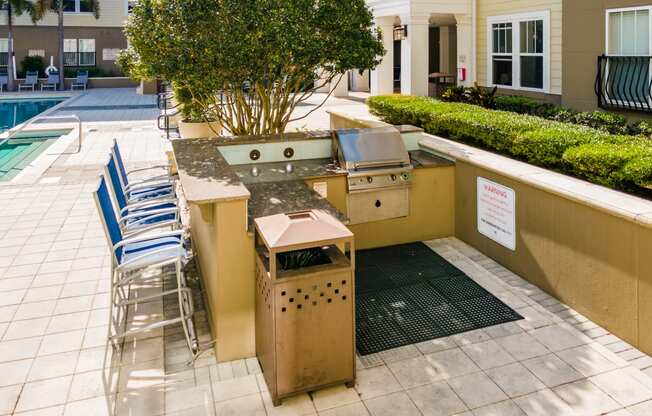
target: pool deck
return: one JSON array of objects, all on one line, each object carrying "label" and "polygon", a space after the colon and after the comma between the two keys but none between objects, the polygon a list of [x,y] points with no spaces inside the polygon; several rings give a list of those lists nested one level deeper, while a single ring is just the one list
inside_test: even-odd
[{"label": "pool deck", "polygon": [[[163,163],[170,146],[155,127],[149,108],[134,116],[126,110],[75,110],[88,116],[86,138],[81,153],[57,156],[50,167],[32,184],[0,187],[0,321],[0,415],[48,416],[63,415],[310,415],[579,416],[583,415],[642,416],[652,413],[652,359],[462,242],[452,238],[428,242],[429,246],[527,319],[520,321],[357,358],[358,376],[355,388],[337,387],[292,398],[276,409],[272,405],[255,358],[218,364],[211,351],[201,357],[193,369],[185,366],[188,356],[178,329],[159,331],[128,341],[116,355],[106,342],[108,316],[109,260],[107,244],[90,194],[115,136],[131,169]],[[144,98],[123,90],[104,90],[87,95],[88,107],[106,105],[107,100],[146,106]],[[132,311],[132,317],[144,323],[176,305],[166,302],[149,302]],[[308,127],[327,128],[326,106],[308,119]],[[334,99],[330,108],[345,106],[362,113],[367,110],[357,101]],[[203,342],[210,338],[204,311],[200,308],[197,320]],[[157,280],[133,290],[160,291],[164,282]]]}]

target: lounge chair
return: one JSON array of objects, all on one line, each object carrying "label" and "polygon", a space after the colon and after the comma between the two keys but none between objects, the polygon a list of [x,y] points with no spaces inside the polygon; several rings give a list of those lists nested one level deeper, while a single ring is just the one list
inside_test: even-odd
[{"label": "lounge chair", "polygon": [[55,72],[53,73],[49,73],[47,79],[45,83],[41,83],[41,92],[45,89],[51,89],[55,92],[60,81],[59,74],[59,73]]},{"label": "lounge chair", "polygon": [[[199,352],[199,343],[194,327],[193,319],[194,309],[191,289],[188,287],[183,268],[188,258],[188,254],[184,247],[183,231],[178,230],[155,234],[149,233],[125,237],[122,232],[109,193],[105,179],[101,178],[97,189],[93,194],[111,252],[111,290],[109,340],[114,344],[125,337],[175,324],[181,323],[187,344],[194,358]],[[159,299],[175,294],[178,298],[180,313],[178,317],[147,322],[128,327],[125,319],[130,306]],[[142,295],[138,293],[129,293],[129,288],[132,283],[138,283],[151,276],[142,273],[150,267],[166,268],[173,267],[178,287],[150,295]]]},{"label": "lounge chair", "polygon": [[115,205],[119,211],[117,215],[121,229],[125,233],[129,233],[143,230],[144,229],[154,229],[164,227],[170,227],[177,230],[181,227],[179,211],[177,200],[172,198],[162,198],[147,200],[136,203],[128,204],[126,196],[122,191],[115,167],[112,157],[104,168],[104,177]]},{"label": "lounge chair", "polygon": [[18,90],[21,91],[24,89],[30,89],[35,92],[35,88],[38,83],[38,71],[28,71],[26,74],[25,80],[20,84],[18,86]]},{"label": "lounge chair", "polygon": [[83,88],[83,91],[87,89],[89,75],[88,71],[77,71],[77,76],[71,85],[71,90],[74,90],[76,88]]},{"label": "lounge chair", "polygon": [[8,83],[8,75],[6,74],[0,74],[0,93],[1,93],[5,90],[6,90]]}]

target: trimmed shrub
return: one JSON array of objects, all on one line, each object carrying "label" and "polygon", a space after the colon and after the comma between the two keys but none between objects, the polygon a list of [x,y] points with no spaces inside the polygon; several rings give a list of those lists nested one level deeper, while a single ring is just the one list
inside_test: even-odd
[{"label": "trimmed shrub", "polygon": [[604,131],[613,134],[641,135],[652,139],[652,126],[647,122],[633,122],[628,124],[627,119],[621,115],[605,111],[579,112],[549,103],[522,96],[503,96],[493,97],[486,105],[482,100],[472,99],[480,91],[489,96],[488,90],[480,87],[465,88],[461,87],[451,87],[442,94],[443,101],[468,103],[480,105],[486,108],[494,108],[500,110],[532,115],[555,121],[585,126]]},{"label": "trimmed shrub", "polygon": [[567,149],[584,144],[595,142],[605,142],[609,140],[609,135],[586,127],[569,125],[563,123],[551,122],[548,126],[533,131],[525,132],[515,139],[512,149],[513,154],[521,157],[534,164],[550,167],[560,167],[564,153]]},{"label": "trimmed shrub", "polygon": [[575,173],[594,182],[609,186],[626,187],[633,184],[640,185],[651,179],[652,165],[644,162],[652,159],[652,147],[645,144],[631,142],[618,144],[608,143],[582,145],[568,150],[563,154],[564,161],[571,165]]},{"label": "trimmed shrub", "polygon": [[621,171],[622,177],[631,182],[639,186],[648,188],[652,188],[652,155],[645,155],[630,161],[625,165]]},{"label": "trimmed shrub", "polygon": [[596,111],[592,112],[581,112],[573,115],[573,123],[583,125],[608,132],[614,134],[624,134],[627,130],[627,120],[623,116],[611,113],[600,111]]},{"label": "trimmed shrub", "polygon": [[38,71],[39,77],[43,77],[45,74],[45,67],[46,69],[45,60],[40,56],[25,56],[21,63],[22,71],[17,75],[22,78],[25,77],[26,72]]},{"label": "trimmed shrub", "polygon": [[430,98],[401,96],[380,96],[369,98],[367,102],[372,113],[391,124],[411,124],[419,126],[429,133],[478,145],[520,158],[537,165],[553,168],[582,177],[603,185],[625,189],[652,184],[652,142],[640,137],[624,135],[613,135],[604,131],[584,126],[552,121],[539,117],[489,109],[462,103],[441,102]]},{"label": "trimmed shrub", "polygon": [[539,118],[500,111],[487,110],[477,107],[471,107],[464,110],[445,114],[441,114],[431,119],[424,127],[428,131],[437,132],[458,140],[469,142],[479,143],[489,148],[509,153],[515,141],[521,134],[541,128],[547,123]]},{"label": "trimmed shrub", "polygon": [[517,96],[501,96],[496,98],[496,108],[505,111],[509,111],[521,114],[527,114],[545,118],[548,119],[553,119],[561,112],[565,110],[550,103],[540,102],[527,97]]}]

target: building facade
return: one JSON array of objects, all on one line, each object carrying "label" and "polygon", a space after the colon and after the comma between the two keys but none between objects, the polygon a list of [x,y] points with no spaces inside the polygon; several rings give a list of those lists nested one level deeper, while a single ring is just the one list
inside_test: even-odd
[{"label": "building facade", "polygon": [[563,101],[564,105],[581,110],[590,110],[599,106],[611,110],[626,110],[633,116],[652,113],[652,2],[648,0],[575,0],[564,3],[563,21],[563,59],[565,71],[563,78]]},{"label": "building facade", "polygon": [[523,95],[580,110],[608,109],[618,111],[626,108],[646,117],[652,110],[652,4],[648,0],[366,0],[373,11],[376,24],[383,33],[387,54],[381,65],[371,73],[371,93],[375,95],[395,92],[417,95],[435,95],[438,91],[432,86],[443,79],[457,85],[497,87],[500,94]]},{"label": "building facade", "polygon": [[[97,68],[106,75],[119,75],[120,71],[115,62],[117,53],[128,46],[123,30],[128,14],[129,0],[99,0],[100,11],[99,18],[96,19],[87,0],[65,0],[64,27],[64,60],[66,69],[88,69]],[[27,14],[14,17],[14,47],[17,70],[21,71],[21,63],[26,56],[42,56],[47,66],[53,57],[55,66],[58,66],[58,41],[57,14],[49,13],[35,25]],[[6,69],[8,54],[6,10],[0,10],[0,70]]]}]

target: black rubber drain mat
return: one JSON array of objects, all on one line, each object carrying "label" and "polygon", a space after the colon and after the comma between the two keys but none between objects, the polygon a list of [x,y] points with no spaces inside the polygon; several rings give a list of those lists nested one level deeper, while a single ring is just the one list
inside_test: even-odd
[{"label": "black rubber drain mat", "polygon": [[475,282],[469,277],[421,242],[377,249],[358,251],[356,255],[356,342],[358,353],[364,355],[495,325],[523,319],[521,316]]}]

